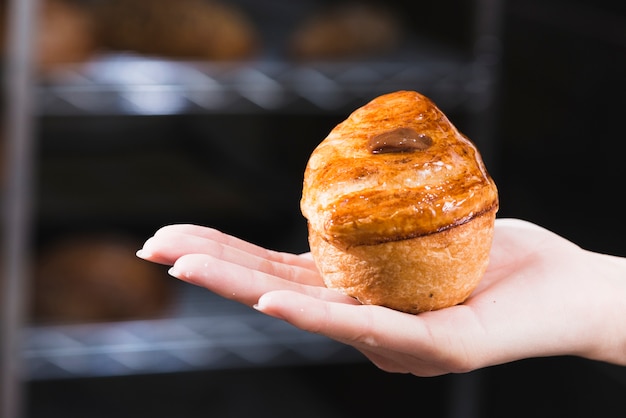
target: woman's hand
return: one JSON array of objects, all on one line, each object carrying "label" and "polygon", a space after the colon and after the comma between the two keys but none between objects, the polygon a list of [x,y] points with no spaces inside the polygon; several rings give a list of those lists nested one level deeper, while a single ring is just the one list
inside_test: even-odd
[{"label": "woman's hand", "polygon": [[169,274],[255,308],[264,313],[284,320],[304,330],[324,335],[355,347],[383,370],[431,376],[453,372],[462,372],[530,357],[558,355],[575,355],[626,365],[626,259],[586,251],[549,231],[527,222],[509,219],[497,219],[489,268],[478,287],[464,304],[440,310],[413,315],[378,306],[362,305],[352,298],[325,287],[309,254],[297,255],[268,250],[209,228],[191,225],[174,225],[163,228],[147,241],[138,256],[147,260],[173,266]]}]

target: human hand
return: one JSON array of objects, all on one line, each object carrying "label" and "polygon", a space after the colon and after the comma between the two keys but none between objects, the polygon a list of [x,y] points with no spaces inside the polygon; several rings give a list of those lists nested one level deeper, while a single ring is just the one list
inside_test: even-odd
[{"label": "human hand", "polygon": [[303,330],[320,334],[353,346],[383,370],[426,376],[463,372],[535,356],[574,355],[626,365],[626,284],[626,260],[586,251],[550,231],[520,220],[498,219],[488,269],[478,287],[465,303],[445,309],[413,315],[378,306],[362,305],[352,298],[325,287],[309,254],[299,255],[271,251],[209,228],[191,225],[174,225],[163,228],[147,241],[138,256],[150,261],[174,266],[169,273],[182,280],[205,287],[218,294],[253,307],[264,313],[284,320]]}]

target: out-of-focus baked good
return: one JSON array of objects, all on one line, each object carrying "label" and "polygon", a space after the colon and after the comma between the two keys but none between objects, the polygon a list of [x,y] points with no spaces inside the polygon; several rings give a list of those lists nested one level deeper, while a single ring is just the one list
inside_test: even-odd
[{"label": "out-of-focus baked good", "polygon": [[58,65],[82,63],[89,60],[99,49],[95,34],[95,29],[93,16],[88,8],[73,0],[43,0],[41,6],[41,13],[38,20],[38,29],[36,43],[36,59],[35,66],[39,71],[44,73]]},{"label": "out-of-focus baked good", "polygon": [[301,209],[308,222],[310,248],[327,286],[341,291],[366,304],[376,304],[411,313],[417,313],[451,306],[463,302],[476,287],[487,267],[498,203],[497,189],[473,143],[458,131],[432,101],[417,92],[400,91],[381,96],[355,111],[343,122],[336,126],[312,153],[305,171]]},{"label": "out-of-focus baked good", "polygon": [[166,272],[158,266],[142,262],[134,254],[141,243],[127,235],[99,233],[77,234],[55,240],[44,247],[34,266],[33,295],[32,306],[35,320],[50,322],[80,322],[111,321],[155,317],[165,314],[169,306],[172,295],[171,281],[167,277]]},{"label": "out-of-focus baked good", "polygon": [[[37,73],[44,74],[60,65],[82,63],[92,58],[98,52],[99,47],[95,31],[94,19],[90,9],[85,3],[78,0],[42,0],[34,20],[35,28],[33,32],[34,44],[33,66]],[[10,27],[8,23],[8,1],[0,0],[0,49],[3,55],[7,52],[7,32]]]},{"label": "out-of-focus baked good", "polygon": [[234,60],[248,58],[256,51],[260,43],[255,26],[245,13],[234,5],[216,0],[106,0],[99,3],[95,9],[99,23],[99,38],[104,48],[109,50],[132,52],[141,54],[185,59]]},{"label": "out-of-focus baked good", "polygon": [[290,56],[298,60],[335,60],[361,58],[387,52],[398,46],[402,36],[400,20],[390,9],[381,6],[358,2],[351,2],[332,5],[319,11],[303,21],[291,36],[288,47]]}]

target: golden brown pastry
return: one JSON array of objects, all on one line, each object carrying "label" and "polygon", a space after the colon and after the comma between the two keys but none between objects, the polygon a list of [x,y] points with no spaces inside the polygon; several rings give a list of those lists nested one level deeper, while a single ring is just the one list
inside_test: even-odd
[{"label": "golden brown pastry", "polygon": [[477,286],[487,266],[498,202],[497,187],[487,172],[477,149],[427,97],[413,91],[400,91],[378,97],[352,113],[346,120],[335,127],[313,152],[307,165],[304,177],[301,209],[308,221],[309,239],[312,254],[327,286],[338,289],[365,304],[376,304],[411,313],[415,313],[443,308],[463,302]]},{"label": "golden brown pastry", "polygon": [[128,51],[144,54],[186,59],[233,60],[248,58],[256,51],[259,41],[256,29],[246,14],[234,5],[218,0],[107,0],[100,3],[96,8],[99,24],[99,35],[104,48],[116,51]]}]

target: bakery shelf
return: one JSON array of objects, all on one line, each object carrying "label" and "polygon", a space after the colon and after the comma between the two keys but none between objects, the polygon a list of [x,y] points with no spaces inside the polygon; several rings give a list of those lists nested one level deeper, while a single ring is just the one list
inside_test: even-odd
[{"label": "bakery shelf", "polygon": [[452,54],[413,54],[409,56],[393,57],[384,60],[298,64],[282,60],[263,59],[256,61],[229,63],[180,61],[123,54],[104,55],[85,64],[59,67],[37,86],[38,115],[44,116],[117,115],[168,115],[201,113],[218,114],[272,112],[288,113],[335,112],[350,109],[380,94],[401,89],[416,89],[432,97],[444,108],[451,109],[460,106],[470,106],[473,99],[491,88],[489,74],[481,64]]},{"label": "bakery shelf", "polygon": [[31,326],[24,330],[23,357],[27,379],[34,380],[76,378],[223,369],[247,367],[264,367],[361,361],[362,357],[356,350],[322,336],[301,331],[282,321],[268,317],[249,308],[221,298],[207,291],[187,285],[182,285],[179,301],[173,312],[165,318],[103,323],[91,323]]}]

